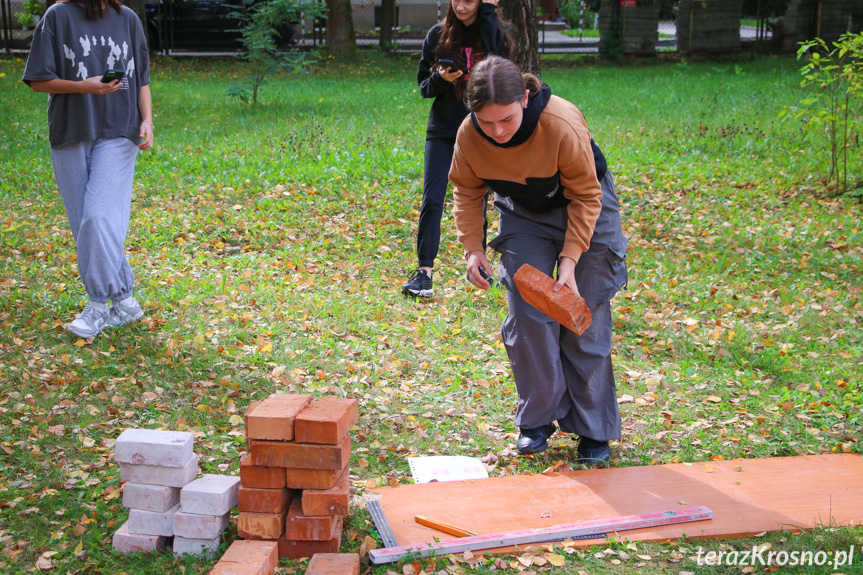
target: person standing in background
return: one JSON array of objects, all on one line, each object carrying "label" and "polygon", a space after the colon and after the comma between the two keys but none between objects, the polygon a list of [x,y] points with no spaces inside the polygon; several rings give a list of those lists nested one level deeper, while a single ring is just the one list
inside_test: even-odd
[{"label": "person standing in background", "polygon": [[55,177],[76,244],[78,271],[89,301],[83,310],[67,327],[68,332],[83,338],[95,337],[104,329],[120,327],[143,316],[143,311],[133,295],[135,278],[125,254],[125,242],[129,225],[135,165],[138,151],[152,149],[154,134],[148,48],[141,21],[135,13],[117,0],[62,0],[50,6],[36,28],[22,80],[37,92],[48,94],[49,139]]},{"label": "person standing in background", "polygon": [[457,130],[468,113],[463,101],[466,83],[474,66],[490,54],[507,56],[512,43],[499,25],[496,9],[499,0],[451,0],[444,21],[431,28],[424,41],[417,77],[422,98],[435,98],[429,114],[424,157],[424,182],[417,236],[418,267],[402,287],[403,294],[418,297],[430,297],[434,295],[432,272],[439,249],[443,208]]}]

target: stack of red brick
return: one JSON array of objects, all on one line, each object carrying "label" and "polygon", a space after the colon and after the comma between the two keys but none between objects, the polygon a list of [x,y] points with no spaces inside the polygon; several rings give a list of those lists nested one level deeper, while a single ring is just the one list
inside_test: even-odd
[{"label": "stack of red brick", "polygon": [[312,556],[317,553],[338,553],[343,527],[343,516],[349,511],[349,461],[351,442],[348,431],[358,419],[358,400],[326,396],[315,399],[309,394],[274,394],[262,402],[253,402],[246,414],[246,428],[249,453],[242,456],[240,463],[241,484],[238,496],[238,533],[242,538],[277,541],[279,556],[296,559]]}]

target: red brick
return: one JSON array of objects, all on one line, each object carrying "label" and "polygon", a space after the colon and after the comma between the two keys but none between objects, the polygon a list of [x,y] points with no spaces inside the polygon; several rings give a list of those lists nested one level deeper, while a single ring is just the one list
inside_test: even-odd
[{"label": "red brick", "polygon": [[294,439],[298,442],[305,443],[338,444],[348,431],[356,422],[358,418],[358,400],[331,396],[324,396],[312,402],[303,409],[295,419],[295,434]]},{"label": "red brick", "polygon": [[249,454],[243,454],[240,459],[240,472],[241,484],[246,487],[272,489],[282,488],[286,486],[284,468],[257,466],[252,464]]},{"label": "red brick", "polygon": [[325,541],[316,541],[290,540],[285,537],[280,537],[278,541],[280,557],[287,557],[292,559],[307,558],[319,553],[338,553],[340,547],[342,532],[342,516],[336,516],[337,524],[336,529],[332,538]]},{"label": "red brick", "polygon": [[241,564],[237,563],[229,563],[219,562],[213,567],[209,573],[209,575],[272,575],[273,571],[267,572],[263,571],[261,565],[252,563]]},{"label": "red brick", "polygon": [[246,430],[248,438],[255,439],[291,441],[294,436],[294,422],[296,415],[311,402],[312,396],[307,394],[272,394],[246,416]]},{"label": "red brick", "polygon": [[341,516],[326,515],[320,516],[305,516],[302,512],[302,506],[301,501],[298,497],[289,505],[286,521],[284,536],[286,539],[319,541],[324,540],[330,540],[333,536],[337,521],[335,520]]},{"label": "red brick", "polygon": [[360,555],[353,553],[318,553],[313,556],[304,575],[360,575]]},{"label": "red brick", "polygon": [[565,286],[557,293],[553,291],[556,281],[550,277],[529,264],[524,264],[516,273],[513,278],[520,294],[527,302],[559,323],[564,327],[580,335],[589,328],[591,320],[591,313],[584,299],[569,288]]},{"label": "red brick", "polygon": [[302,494],[302,510],[304,515],[309,516],[334,515],[344,515],[348,513],[350,489],[349,476],[348,470],[346,469],[333,487],[325,490],[305,490]]},{"label": "red brick", "polygon": [[250,452],[252,464],[272,467],[277,467],[307,469],[342,469],[348,464],[351,446],[350,436],[346,435],[338,445],[329,445],[309,444],[279,441],[266,441],[253,439]]},{"label": "red brick", "polygon": [[280,513],[284,511],[294,496],[294,491],[283,488],[275,489],[249,488],[251,487],[239,486],[237,510],[256,513]]},{"label": "red brick", "polygon": [[246,539],[261,539],[274,540],[282,536],[284,529],[286,512],[278,513],[262,513],[240,512],[238,516],[237,527],[239,537]]},{"label": "red brick", "polygon": [[287,487],[294,489],[310,489],[323,490],[332,488],[342,474],[348,470],[347,465],[345,468],[338,470],[328,470],[288,468],[283,470],[285,477]]},{"label": "red brick", "polygon": [[273,575],[279,559],[277,541],[235,540],[222,557],[217,566],[221,566],[222,571],[213,570],[210,574],[217,573],[221,575],[247,575]]},{"label": "red brick", "polygon": [[[260,405],[261,401],[251,401],[244,415],[244,427],[248,430],[248,417],[256,407]],[[251,444],[248,435],[246,435],[246,446],[247,452]]]}]

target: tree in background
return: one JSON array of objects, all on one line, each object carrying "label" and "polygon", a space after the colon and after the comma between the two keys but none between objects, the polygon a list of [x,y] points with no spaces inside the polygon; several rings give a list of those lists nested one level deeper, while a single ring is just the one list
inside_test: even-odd
[{"label": "tree in background", "polygon": [[380,48],[387,53],[393,49],[393,31],[395,24],[396,0],[381,0],[380,33]]},{"label": "tree in background", "polygon": [[338,57],[349,56],[356,50],[356,37],[353,25],[351,0],[326,0],[328,15],[326,29],[326,42],[330,53]]},{"label": "tree in background", "polygon": [[502,10],[502,17],[512,25],[510,32],[514,44],[511,59],[522,71],[531,73],[539,77],[540,71],[538,29],[535,0],[501,0],[499,4]]}]

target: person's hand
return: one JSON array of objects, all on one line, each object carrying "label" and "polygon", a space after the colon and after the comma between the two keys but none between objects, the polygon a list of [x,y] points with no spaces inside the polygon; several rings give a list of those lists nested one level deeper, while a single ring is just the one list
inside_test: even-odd
[{"label": "person's hand", "polygon": [[437,69],[439,73],[443,79],[451,83],[460,77],[463,76],[463,72],[459,70],[452,71],[449,67],[445,68],[441,66]]},{"label": "person's hand", "polygon": [[154,137],[154,128],[152,122],[146,120],[141,123],[140,130],[140,134],[141,141],[138,145],[138,148],[143,151],[149,150],[153,147]]},{"label": "person's hand", "polygon": [[564,256],[560,260],[558,267],[558,279],[553,289],[554,293],[559,292],[564,285],[568,286],[576,295],[580,295],[576,282],[574,273],[576,265],[576,261],[568,257]]},{"label": "person's hand", "polygon": [[475,250],[469,253],[467,260],[467,277],[470,282],[479,289],[486,290],[490,287],[490,283],[480,274],[479,269],[483,269],[489,277],[492,275],[493,271],[484,252],[480,250]]},{"label": "person's hand", "polygon": [[483,0],[483,3],[489,3],[494,5],[497,6],[499,2],[499,0]]},{"label": "person's hand", "polygon": [[102,76],[92,76],[81,82],[82,86],[82,92],[87,93],[101,95],[115,92],[121,88],[123,84],[121,80],[117,80],[107,83],[103,83],[101,80]]}]

